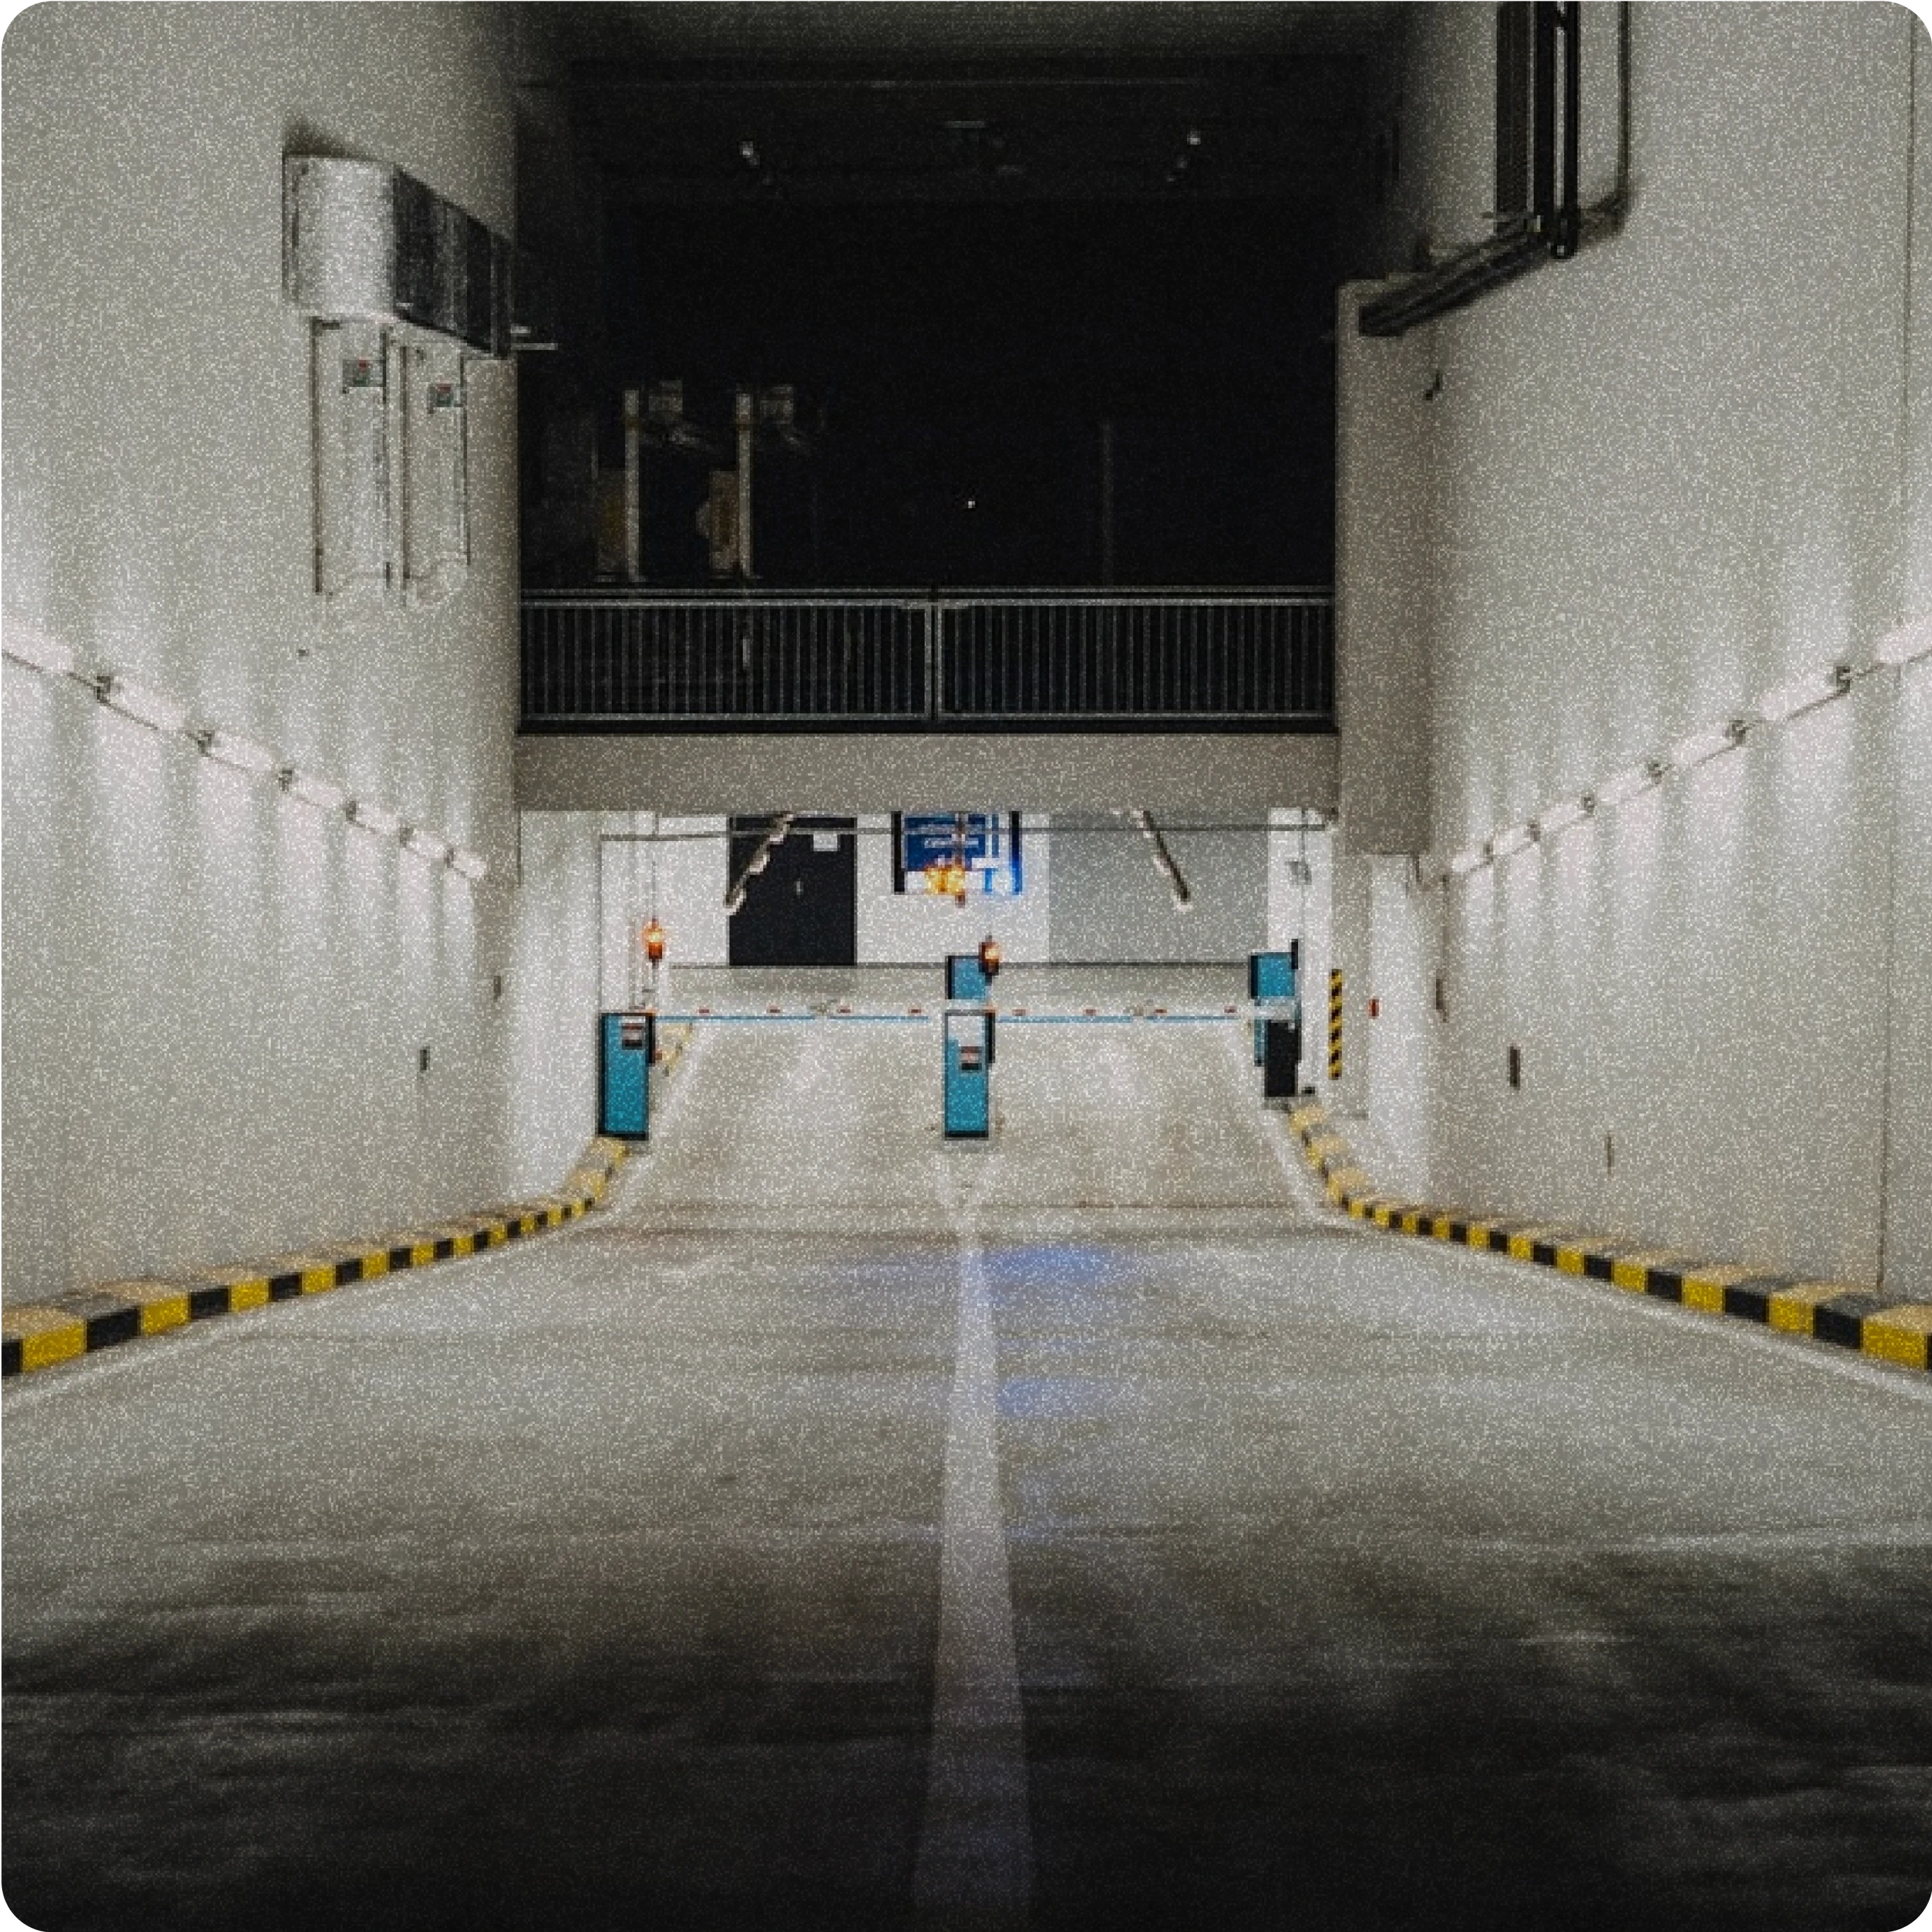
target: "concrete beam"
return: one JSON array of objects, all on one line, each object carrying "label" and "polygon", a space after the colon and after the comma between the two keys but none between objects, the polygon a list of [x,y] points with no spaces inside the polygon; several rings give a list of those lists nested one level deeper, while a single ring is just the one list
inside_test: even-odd
[{"label": "concrete beam", "polygon": [[1261,815],[1270,806],[1303,806],[1333,813],[1337,798],[1336,739],[1330,734],[536,734],[519,738],[515,750],[516,802],[525,811],[655,811],[689,815],[787,810],[842,815],[982,802],[1004,808],[1060,812],[1142,807],[1154,813]]}]

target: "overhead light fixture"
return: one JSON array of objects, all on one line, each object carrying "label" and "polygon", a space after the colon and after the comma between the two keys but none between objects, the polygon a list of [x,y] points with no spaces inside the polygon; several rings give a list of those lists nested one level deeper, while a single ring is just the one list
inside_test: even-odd
[{"label": "overhead light fixture", "polygon": [[360,799],[352,801],[347,812],[352,823],[381,836],[395,837],[404,830],[404,821],[399,814],[381,805]]},{"label": "overhead light fixture", "polygon": [[279,771],[279,760],[274,752],[256,742],[220,729],[210,729],[197,734],[197,741],[204,754],[216,761],[247,772],[264,775]]},{"label": "overhead light fixture", "polygon": [[0,638],[0,647],[5,656],[26,667],[54,676],[71,675],[77,667],[75,655],[69,647],[29,625],[9,622]]},{"label": "overhead light fixture", "polygon": [[761,842],[726,896],[725,905],[728,913],[734,913],[743,903],[748,881],[764,872],[776,848],[787,839],[794,814],[785,812],[773,816]]},{"label": "overhead light fixture", "polygon": [[1175,910],[1184,912],[1192,910],[1192,893],[1148,812],[1137,809],[1130,814],[1134,824],[1149,843],[1156,867],[1167,882]]},{"label": "overhead light fixture", "polygon": [[406,831],[403,842],[406,849],[433,863],[442,864],[451,858],[451,849],[448,842],[432,832],[422,828],[411,827]]},{"label": "overhead light fixture", "polygon": [[1619,772],[1598,784],[1592,794],[1598,805],[1615,805],[1631,800],[1657,784],[1665,769],[1656,760],[1648,760]]},{"label": "overhead light fixture", "polygon": [[452,850],[448,862],[452,868],[473,883],[480,880],[488,870],[488,861],[483,856],[471,849],[458,846]]},{"label": "overhead light fixture", "polygon": [[1747,724],[1743,718],[1733,718],[1703,730],[1688,735],[1672,746],[1670,754],[1672,764],[1678,772],[1688,771],[1744,742]]},{"label": "overhead light fixture", "polygon": [[1534,822],[1538,839],[1544,840],[1588,818],[1594,810],[1595,800],[1593,795],[1587,793],[1577,798],[1558,803],[1538,815]]},{"label": "overhead light fixture", "polygon": [[179,732],[187,726],[190,715],[187,706],[173,698],[113,672],[102,672],[94,680],[94,689],[101,702],[136,722],[164,733]]},{"label": "overhead light fixture", "polygon": [[1874,648],[1874,660],[1876,664],[1902,667],[1932,655],[1932,616],[1925,616],[1901,626],[1881,638]]},{"label": "overhead light fixture", "polygon": [[344,810],[349,802],[349,795],[344,789],[328,779],[290,766],[283,767],[278,775],[283,789],[290,794],[326,812]]},{"label": "overhead light fixture", "polygon": [[1839,697],[1850,688],[1852,675],[1850,665],[1839,662],[1822,670],[1800,674],[1774,687],[1757,700],[1756,716],[1766,723],[1782,722]]}]

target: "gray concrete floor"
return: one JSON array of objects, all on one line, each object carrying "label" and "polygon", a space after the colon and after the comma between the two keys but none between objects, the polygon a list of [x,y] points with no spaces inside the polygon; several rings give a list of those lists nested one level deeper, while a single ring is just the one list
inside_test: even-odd
[{"label": "gray concrete floor", "polygon": [[1231,1025],[1012,1024],[1000,1036],[994,1142],[944,1144],[930,1025],[826,1019],[703,1028],[613,1210],[520,1250],[214,1323],[9,1385],[5,1400],[5,1894],[41,1928],[1087,1927],[1892,1928],[1932,1894],[1932,1402],[1919,1380],[1501,1261],[1378,1236],[1320,1216]]}]

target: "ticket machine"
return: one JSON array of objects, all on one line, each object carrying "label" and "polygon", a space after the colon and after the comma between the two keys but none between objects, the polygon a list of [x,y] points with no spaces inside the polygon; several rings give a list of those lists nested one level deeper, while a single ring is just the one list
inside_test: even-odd
[{"label": "ticket machine", "polygon": [[992,982],[1000,970],[1003,951],[996,940],[988,934],[974,954],[948,955],[946,960],[946,999],[971,1004],[986,1003],[991,1000]]},{"label": "ticket machine", "polygon": [[1253,1028],[1254,1064],[1264,1065],[1265,1056],[1264,1029],[1270,1008],[1280,1008],[1286,1004],[1296,1002],[1299,940],[1296,940],[1286,952],[1251,952],[1248,960],[1248,997],[1256,1009]]},{"label": "ticket machine", "polygon": [[1299,1091],[1299,1072],[1301,1049],[1299,1021],[1270,1016],[1258,1022],[1262,1034],[1263,1101],[1292,1101]]},{"label": "ticket machine", "polygon": [[628,1140],[648,1140],[650,1130],[650,1076],[656,1055],[656,1015],[650,1012],[613,1012],[600,1016],[598,1132],[605,1136]]},{"label": "ticket machine", "polygon": [[988,1138],[991,1130],[990,1075],[994,1058],[995,1019],[989,1009],[962,1007],[947,1010],[943,1021],[944,1133],[946,1138]]},{"label": "ticket machine", "polygon": [[976,954],[947,955],[945,963],[945,997],[948,1000],[974,1004],[984,1002],[989,996],[990,986]]},{"label": "ticket machine", "polygon": [[1300,1022],[1298,986],[1299,941],[1292,941],[1288,951],[1256,952],[1249,956],[1249,994],[1254,1005],[1253,1052],[1255,1064],[1262,1067],[1264,1100],[1290,1100],[1298,1092],[1300,1051]]}]

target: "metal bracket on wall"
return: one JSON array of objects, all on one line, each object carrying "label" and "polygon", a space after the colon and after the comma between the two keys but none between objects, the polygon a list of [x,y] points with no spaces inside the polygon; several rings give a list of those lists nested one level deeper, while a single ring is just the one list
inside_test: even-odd
[{"label": "metal bracket on wall", "polygon": [[[1453,254],[1360,307],[1359,332],[1371,338],[1392,337],[1478,299],[1490,290],[1551,262],[1571,259],[1584,244],[1610,237],[1621,229],[1628,205],[1630,5],[1628,0],[1619,8],[1618,28],[1618,152],[1616,186],[1612,194],[1586,207],[1580,204],[1578,143],[1581,112],[1580,0],[1534,0],[1520,10],[1532,28],[1522,38],[1533,95],[1526,118],[1511,116],[1498,89],[1498,142],[1518,138],[1517,118],[1528,119],[1531,206],[1518,212],[1498,211],[1496,234]],[[1556,159],[1560,134],[1562,184],[1558,192]]]}]

